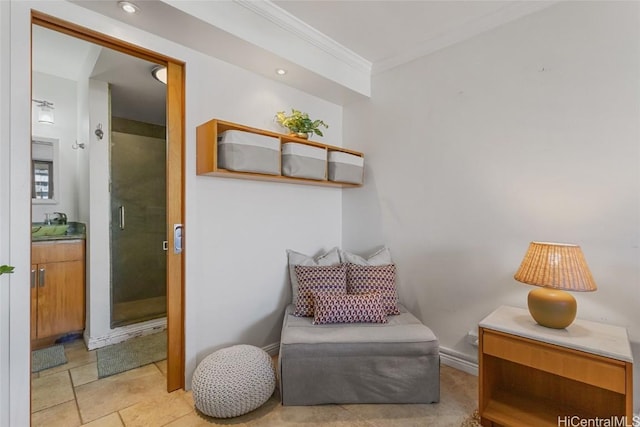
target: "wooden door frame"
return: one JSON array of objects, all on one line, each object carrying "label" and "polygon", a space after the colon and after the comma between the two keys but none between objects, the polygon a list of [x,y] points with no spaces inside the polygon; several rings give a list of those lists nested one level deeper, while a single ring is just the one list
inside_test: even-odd
[{"label": "wooden door frame", "polygon": [[[31,10],[31,25],[38,25],[59,32],[148,61],[163,65],[167,67],[167,184],[167,237],[170,248],[174,248],[173,224],[184,224],[184,188],[185,83],[184,62],[166,56],[37,11]],[[184,388],[185,372],[184,315],[184,248],[182,254],[176,254],[170,249],[167,254],[167,392]]]}]

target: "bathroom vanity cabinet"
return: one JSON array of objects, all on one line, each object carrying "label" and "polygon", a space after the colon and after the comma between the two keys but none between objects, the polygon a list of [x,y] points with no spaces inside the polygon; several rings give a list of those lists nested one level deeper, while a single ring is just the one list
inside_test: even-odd
[{"label": "bathroom vanity cabinet", "polygon": [[81,239],[32,242],[31,295],[31,335],[32,347],[38,347],[40,342],[46,342],[68,333],[83,331],[85,323],[85,241]]}]

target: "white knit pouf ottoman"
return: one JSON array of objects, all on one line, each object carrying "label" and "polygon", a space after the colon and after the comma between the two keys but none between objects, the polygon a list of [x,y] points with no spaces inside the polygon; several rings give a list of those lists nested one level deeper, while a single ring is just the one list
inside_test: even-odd
[{"label": "white knit pouf ottoman", "polygon": [[268,400],[275,390],[276,380],[271,358],[265,351],[257,347],[249,345],[237,345],[213,352],[199,363],[193,375],[192,382],[192,390],[196,408],[206,415],[218,418],[226,418],[235,417],[249,412],[261,406]]}]

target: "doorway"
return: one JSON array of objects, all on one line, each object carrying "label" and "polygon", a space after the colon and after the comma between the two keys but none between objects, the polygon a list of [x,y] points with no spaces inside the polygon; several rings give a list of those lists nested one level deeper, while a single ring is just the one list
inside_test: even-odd
[{"label": "doorway", "polygon": [[86,28],[32,10],[31,19],[32,24],[52,30],[148,61],[165,66],[167,70],[166,111],[166,209],[165,232],[168,247],[173,249],[166,252],[167,368],[167,392],[184,388],[184,291],[184,252],[175,248],[174,230],[178,228],[182,231],[184,203],[184,63],[165,56],[93,31]]}]

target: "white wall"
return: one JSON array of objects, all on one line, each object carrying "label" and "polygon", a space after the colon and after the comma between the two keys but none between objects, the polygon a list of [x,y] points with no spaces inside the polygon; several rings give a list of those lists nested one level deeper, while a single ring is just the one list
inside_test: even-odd
[{"label": "white wall", "polygon": [[104,136],[102,140],[98,140],[93,136],[88,147],[89,160],[88,185],[90,190],[88,207],[89,213],[87,242],[87,295],[85,341],[90,341],[109,334],[110,329],[110,279],[111,275],[110,252],[110,232],[111,210],[109,186],[110,182],[110,137],[109,124],[110,120],[109,99],[109,88],[107,83],[89,79],[89,105],[90,128],[94,130],[98,123],[103,123]]},{"label": "white wall", "polygon": [[0,347],[0,360],[8,362],[8,378],[3,378],[3,386],[9,395],[0,402],[0,420],[4,426],[26,426],[29,421],[29,385],[30,335],[29,331],[30,295],[29,283],[30,261],[30,222],[31,218],[30,177],[30,144],[24,141],[29,141],[31,128],[30,117],[31,99],[30,92],[31,78],[29,70],[30,49],[25,49],[29,44],[30,30],[28,8],[14,8],[14,3],[2,2],[3,13],[10,14],[10,22],[1,22],[0,37],[2,48],[1,68],[6,72],[2,82],[2,113],[0,117],[3,130],[0,150],[7,158],[8,168],[2,168],[0,180],[3,184],[1,196],[8,199],[8,211],[6,204],[0,205],[6,215],[3,219],[3,244],[8,246],[9,263],[16,267],[15,273],[8,278],[11,286],[8,291],[8,298],[1,301],[3,315],[8,312],[8,344]]},{"label": "white wall", "polygon": [[[10,21],[9,17],[10,11],[8,2],[0,2],[0,55],[3,59],[0,63],[0,265],[9,263],[9,228],[10,192],[10,159],[9,149],[10,131],[9,127],[10,111],[10,72],[9,61],[3,60],[10,55],[9,31],[4,29],[9,27]],[[9,351],[0,351],[0,426],[9,426],[10,384],[10,374]],[[9,303],[9,275],[2,275],[0,279],[0,349],[6,349],[9,345],[10,304]]]},{"label": "white wall", "polygon": [[[61,212],[66,213],[69,221],[78,221],[79,204],[77,171],[78,167],[78,150],[72,149],[72,145],[78,140],[77,127],[77,91],[76,82],[41,72],[34,72],[32,81],[33,87],[33,99],[46,100],[54,104],[54,124],[43,124],[38,122],[38,114],[39,108],[33,102],[32,111],[32,133],[34,137],[54,138],[58,140],[58,154],[59,164],[54,164],[54,168],[58,168],[58,186],[54,188],[54,197],[57,204],[41,203],[34,203],[32,207],[32,217],[34,222],[44,222],[46,213]],[[28,144],[28,140],[24,142]]]},{"label": "white wall", "polygon": [[343,246],[362,251],[384,242],[390,246],[399,271],[400,299],[439,336],[442,346],[476,360],[476,349],[465,342],[464,337],[482,318],[501,304],[526,307],[526,294],[531,288],[512,279],[531,240],[571,242],[581,245],[599,288],[595,293],[576,294],[579,317],[628,327],[631,340],[640,342],[640,81],[640,2],[564,2],[373,78],[372,99],[345,108],[345,142],[367,153],[364,191],[344,191]]},{"label": "white wall", "polygon": [[[90,195],[90,180],[89,163],[91,147],[96,143],[100,142],[92,131],[97,123],[92,123],[90,119],[90,110],[92,97],[90,95],[90,76],[101,51],[102,48],[93,44],[83,64],[79,65],[80,69],[77,85],[77,120],[76,124],[77,128],[78,141],[85,144],[85,149],[77,150],[78,158],[77,176],[78,200],[78,221],[82,222],[88,225],[89,219]],[[108,100],[104,100],[105,104],[108,104]],[[106,126],[107,121],[102,126]]]},{"label": "white wall", "polygon": [[294,106],[326,121],[330,126],[322,141],[341,146],[342,108],[214,59],[198,56],[187,63],[187,185],[186,232],[187,322],[188,372],[195,368],[195,363],[216,348],[239,342],[250,343],[261,347],[278,342],[284,307],[291,298],[286,272],[286,249],[291,248],[308,254],[340,245],[342,220],[341,189],[195,176],[195,127],[212,118],[219,118],[259,128],[280,130],[273,120],[274,112]]},{"label": "white wall", "polygon": [[[32,7],[38,10],[186,62],[186,216],[185,220],[186,342],[187,384],[198,361],[212,349],[234,343],[245,343],[262,346],[278,342],[284,307],[290,297],[286,275],[286,249],[290,248],[309,253],[339,245],[342,237],[342,202],[340,189],[277,183],[268,183],[195,176],[195,129],[197,125],[216,117],[256,127],[280,130],[272,120],[276,111],[293,107],[304,110],[330,124],[323,141],[333,145],[342,145],[342,108],[155,36],[114,21],[70,3],[57,1],[31,2],[13,1],[11,5],[11,106],[13,117],[9,124],[3,117],[2,127],[10,125],[11,138],[2,140],[2,150],[11,149],[11,178],[28,182],[11,188],[12,206],[8,222],[12,230],[10,238],[12,260],[21,268],[14,279],[28,283],[30,197],[22,188],[29,188],[29,151],[17,143],[29,138],[29,60],[24,47],[29,45],[29,11]],[[11,426],[28,424],[29,295],[27,287],[11,297],[12,306],[20,311],[11,311],[10,349],[13,354],[11,360],[11,405],[3,402],[2,411],[11,409]],[[3,346],[0,350],[0,358],[4,361],[8,350]],[[2,41],[7,30],[2,26]]]}]

